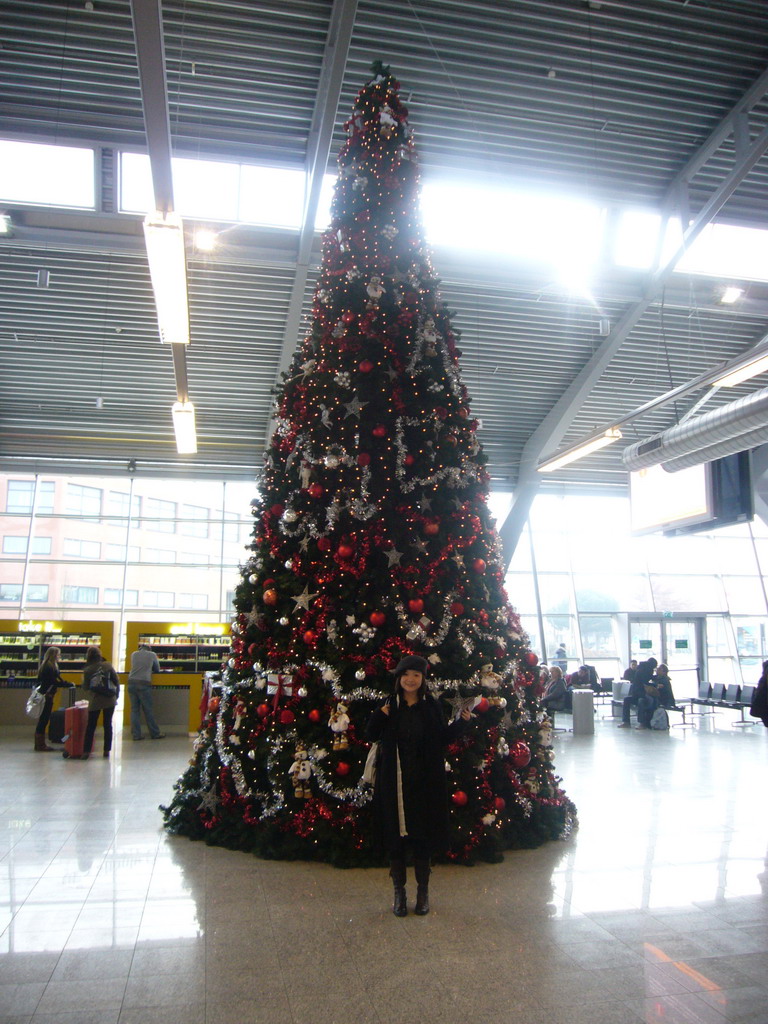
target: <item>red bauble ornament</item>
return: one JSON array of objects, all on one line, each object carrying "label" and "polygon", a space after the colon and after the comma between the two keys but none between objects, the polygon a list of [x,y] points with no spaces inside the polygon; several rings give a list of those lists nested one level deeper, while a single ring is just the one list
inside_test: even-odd
[{"label": "red bauble ornament", "polygon": [[377,610],[370,613],[369,620],[372,625],[376,627],[380,627],[384,625],[386,621],[386,614],[379,610]]},{"label": "red bauble ornament", "polygon": [[355,313],[351,311],[346,311],[342,314],[341,318],[344,323],[347,324],[354,322],[355,318]]},{"label": "red bauble ornament", "polygon": [[329,538],[325,536],[320,536],[317,541],[317,546],[319,550],[324,552],[330,550],[332,546],[331,542]]},{"label": "red bauble ornament", "polygon": [[439,523],[432,521],[424,524],[423,531],[427,536],[434,536],[438,534],[440,528]]},{"label": "red bauble ornament", "polygon": [[482,713],[486,712],[490,705],[486,697],[482,697],[480,701],[476,704],[473,710]]},{"label": "red bauble ornament", "polygon": [[319,722],[321,718],[321,712],[317,709],[312,709],[308,714],[308,719],[314,723]]},{"label": "red bauble ornament", "polygon": [[354,548],[347,544],[341,544],[337,549],[337,553],[340,558],[345,559],[350,559],[354,554]]},{"label": "red bauble ornament", "polygon": [[308,492],[311,497],[315,498],[319,498],[323,495],[324,491],[323,486],[318,483],[314,483],[308,488]]},{"label": "red bauble ornament", "polygon": [[523,741],[516,741],[510,748],[510,759],[515,766],[519,768],[524,767],[529,764],[531,757],[531,751],[527,744]]},{"label": "red bauble ornament", "polygon": [[374,368],[374,363],[370,360],[367,359],[360,362],[358,368],[362,373],[370,373]]},{"label": "red bauble ornament", "polygon": [[415,461],[415,457],[410,453],[405,455],[404,461],[405,465],[409,467],[413,465]]},{"label": "red bauble ornament", "polygon": [[494,800],[494,807],[497,812],[503,811],[506,805],[505,800],[501,797],[496,797]]},{"label": "red bauble ornament", "polygon": [[454,601],[450,606],[451,613],[455,616],[459,616],[463,614],[465,610],[465,607],[463,603],[459,601]]},{"label": "red bauble ornament", "polygon": [[284,505],[277,503],[272,505],[270,510],[273,515],[277,517],[281,516],[284,511]]},{"label": "red bauble ornament", "polygon": [[387,427],[381,424],[377,424],[372,430],[373,437],[379,438],[383,438],[387,436]]},{"label": "red bauble ornament", "polygon": [[274,589],[268,589],[264,591],[263,596],[264,603],[268,606],[273,606],[277,604],[278,600],[278,592]]},{"label": "red bauble ornament", "polygon": [[249,645],[248,650],[248,654],[252,657],[254,657],[257,649],[257,644],[253,643]]},{"label": "red bauble ornament", "polygon": [[265,703],[261,703],[257,708],[257,714],[262,718],[266,717],[269,713],[269,706]]},{"label": "red bauble ornament", "polygon": [[527,651],[524,657],[525,662],[527,665],[532,667],[538,664],[539,659],[536,653],[532,651]]},{"label": "red bauble ornament", "polygon": [[461,418],[465,419],[467,418],[469,414],[469,410],[465,407],[464,408],[463,406],[459,408],[459,414]]},{"label": "red bauble ornament", "polygon": [[284,709],[280,714],[280,720],[281,724],[288,725],[295,721],[295,716],[293,712],[288,709]]},{"label": "red bauble ornament", "polygon": [[472,566],[473,570],[479,574],[483,574],[487,567],[485,560],[478,558],[473,561]]},{"label": "red bauble ornament", "polygon": [[358,455],[357,460],[358,466],[365,467],[369,465],[371,461],[371,457],[370,454],[363,452]]},{"label": "red bauble ornament", "polygon": [[438,418],[442,421],[446,420],[448,416],[448,410],[443,407],[438,407],[435,411]]},{"label": "red bauble ornament", "polygon": [[423,599],[418,598],[408,600],[408,607],[410,612],[415,615],[419,614],[423,611],[424,605]]},{"label": "red bauble ornament", "polygon": [[338,775],[343,777],[349,774],[350,769],[350,765],[346,762],[340,761],[336,766],[335,770]]},{"label": "red bauble ornament", "polygon": [[220,697],[215,696],[210,698],[207,709],[209,715],[215,715],[219,708],[220,704]]},{"label": "red bauble ornament", "polygon": [[487,613],[485,610],[480,610],[478,614],[478,620],[482,625],[487,626],[489,621]]},{"label": "red bauble ornament", "polygon": [[453,802],[456,806],[462,807],[466,805],[468,801],[467,795],[464,791],[458,790],[452,794],[451,798]]},{"label": "red bauble ornament", "polygon": [[265,580],[264,580],[262,584],[263,588],[265,589],[274,585],[275,581],[274,579],[270,578]]},{"label": "red bauble ornament", "polygon": [[307,646],[311,646],[315,644],[317,640],[317,634],[311,630],[307,630],[303,635],[304,642]]}]

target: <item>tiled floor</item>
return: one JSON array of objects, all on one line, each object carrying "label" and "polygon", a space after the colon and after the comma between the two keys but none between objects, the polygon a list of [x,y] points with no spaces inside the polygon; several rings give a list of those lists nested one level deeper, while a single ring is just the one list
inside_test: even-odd
[{"label": "tiled floor", "polygon": [[190,755],[187,738],[119,744],[112,761],[65,762],[57,755],[33,754],[31,735],[0,731],[0,885],[0,1024],[397,1024],[640,1024],[720,1024],[724,1021],[768,1023],[768,898],[766,789],[768,733],[761,725],[736,730],[725,715],[670,734],[617,730],[610,720],[598,722],[595,738],[557,735],[558,766],[580,811],[581,828],[572,841],[510,854],[501,866],[439,867],[433,877],[431,915],[396,919],[389,910],[389,883],[382,870],[341,871],[321,865],[269,862],[163,835],[157,810]]}]

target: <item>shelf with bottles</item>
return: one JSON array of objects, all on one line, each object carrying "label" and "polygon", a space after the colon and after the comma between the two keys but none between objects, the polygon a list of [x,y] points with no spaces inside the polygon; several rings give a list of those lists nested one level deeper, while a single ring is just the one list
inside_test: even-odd
[{"label": "shelf with bottles", "polygon": [[86,654],[89,647],[94,646],[101,648],[102,640],[101,634],[95,633],[76,633],[68,634],[51,633],[43,635],[42,646],[42,655],[52,646],[58,647],[60,651],[59,664],[60,672],[81,672],[85,664]]},{"label": "shelf with bottles", "polygon": [[178,673],[204,671],[218,668],[229,649],[230,641],[228,636],[213,636],[205,634],[188,634],[160,635],[147,633],[139,635],[139,643],[149,643],[157,655],[162,671]]}]

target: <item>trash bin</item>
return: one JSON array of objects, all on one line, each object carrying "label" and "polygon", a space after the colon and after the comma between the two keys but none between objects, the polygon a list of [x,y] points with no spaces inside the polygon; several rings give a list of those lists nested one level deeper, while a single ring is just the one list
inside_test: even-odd
[{"label": "trash bin", "polygon": [[573,689],[573,735],[594,735],[594,718],[593,691],[589,689]]}]

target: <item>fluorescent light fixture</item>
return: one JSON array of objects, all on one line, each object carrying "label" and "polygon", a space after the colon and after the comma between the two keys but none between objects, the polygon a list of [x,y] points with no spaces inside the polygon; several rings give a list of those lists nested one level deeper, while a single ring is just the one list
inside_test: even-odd
[{"label": "fluorescent light fixture", "polygon": [[726,304],[732,304],[739,300],[744,295],[744,289],[734,286],[726,286],[723,290],[720,300],[721,303]]},{"label": "fluorescent light fixture", "polygon": [[177,402],[172,405],[172,414],[177,447],[177,453],[182,454],[197,454],[197,443],[194,405],[190,402]]},{"label": "fluorescent light fixture", "polygon": [[165,214],[158,211],[145,217],[144,228],[148,260],[155,300],[160,336],[164,343],[189,345],[189,322],[185,246],[182,221],[179,215],[172,212]]},{"label": "fluorescent light fixture", "polygon": [[11,235],[13,226],[11,216],[6,213],[0,213],[0,235]]},{"label": "fluorescent light fixture", "polygon": [[609,428],[604,433],[544,462],[536,468],[538,472],[552,472],[591,453],[603,448],[622,438],[621,431],[617,428]]},{"label": "fluorescent light fixture", "polygon": [[710,385],[720,387],[732,387],[739,384],[768,370],[768,354],[764,351],[760,354],[752,357],[742,364],[724,372],[722,376],[712,381]]}]

